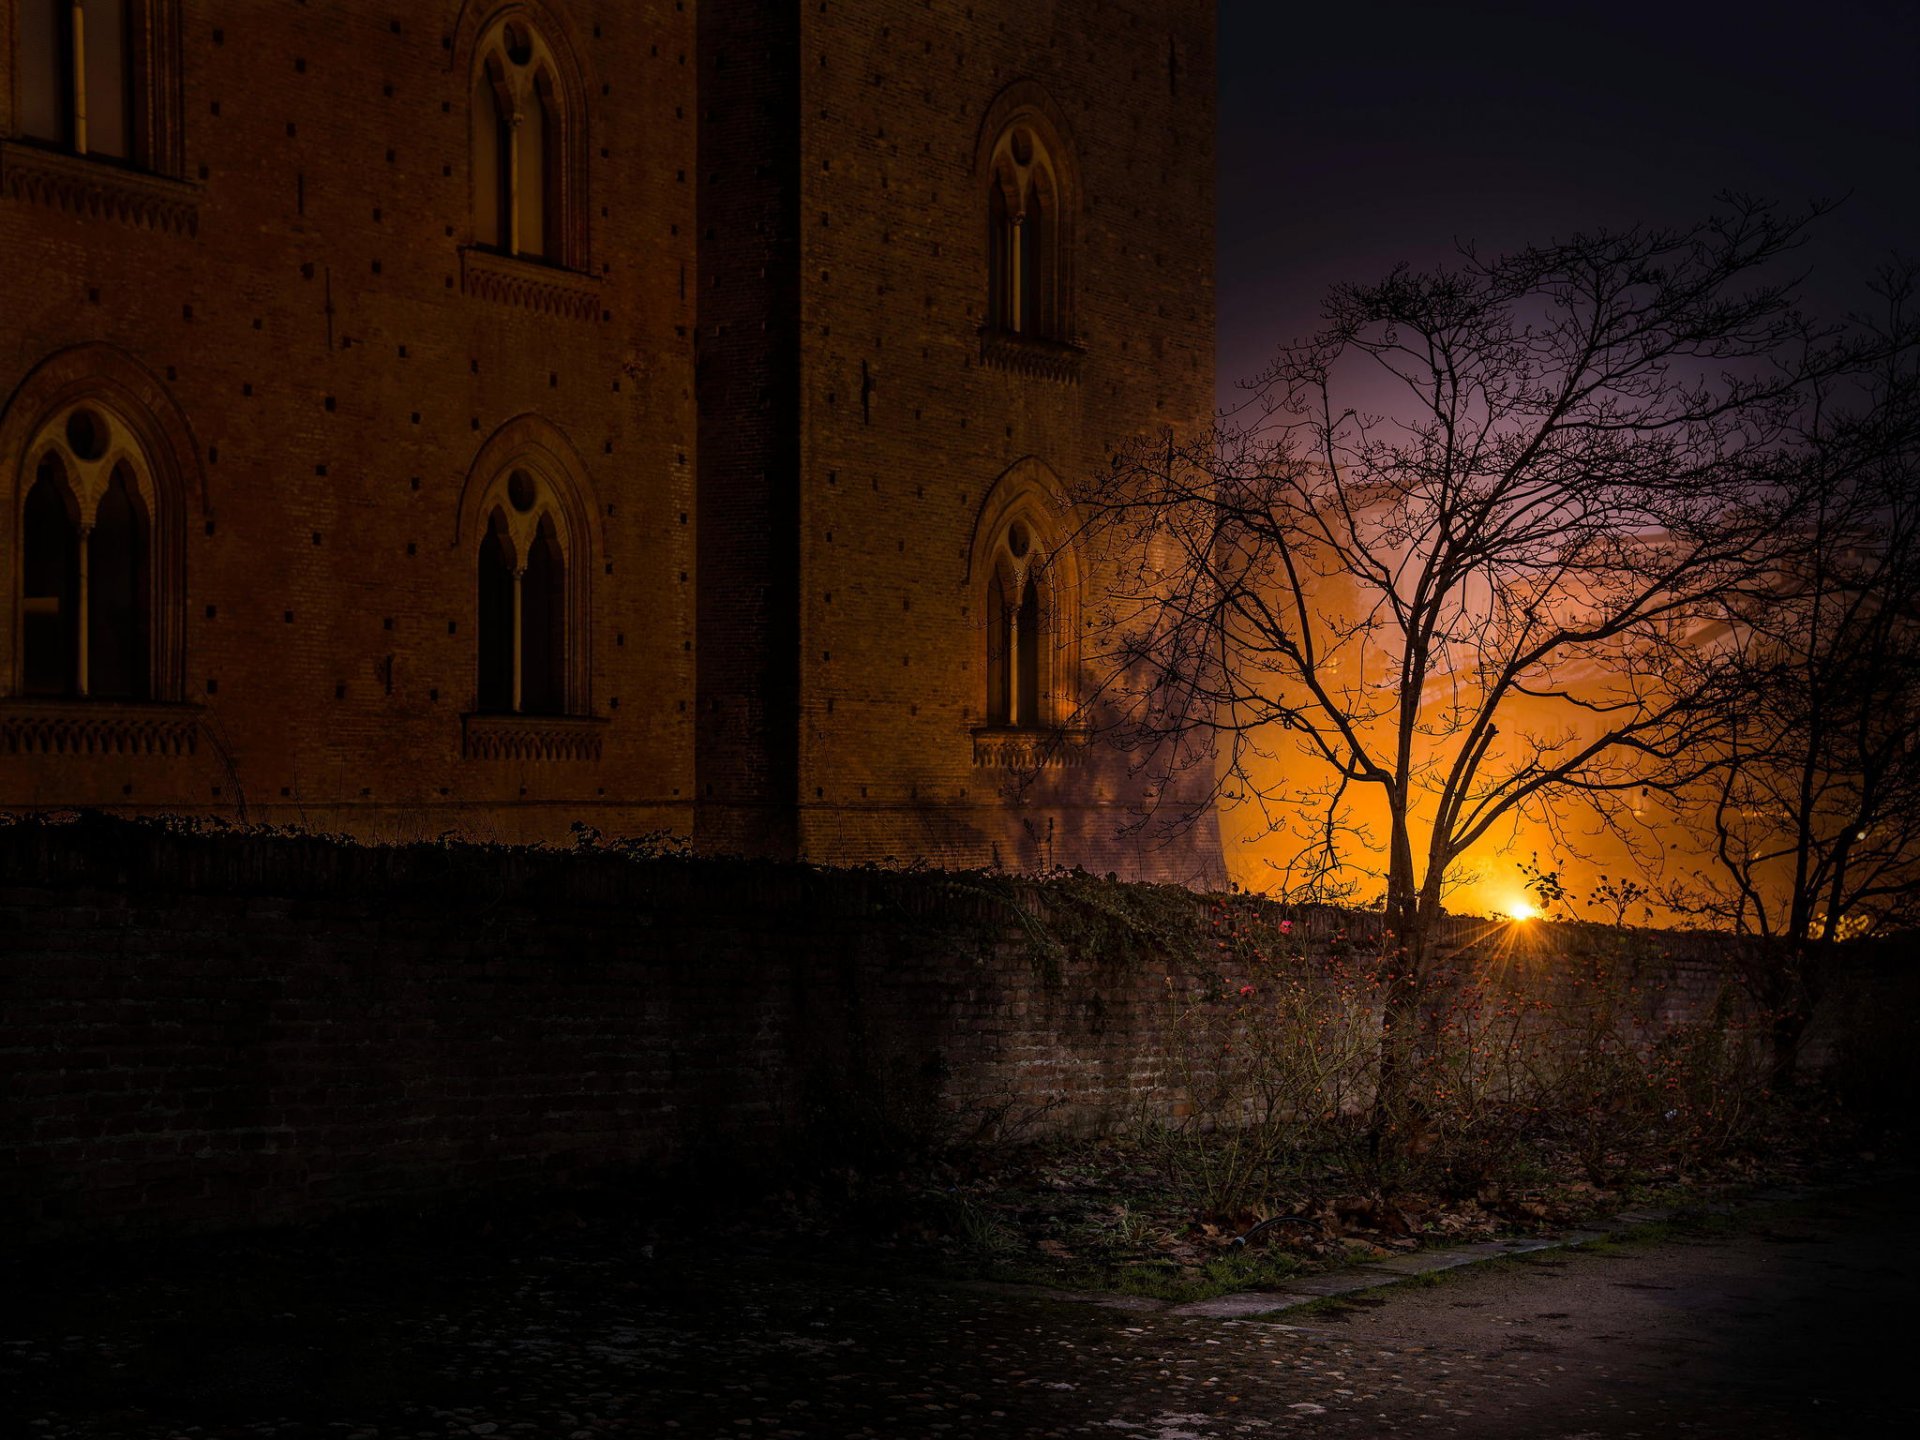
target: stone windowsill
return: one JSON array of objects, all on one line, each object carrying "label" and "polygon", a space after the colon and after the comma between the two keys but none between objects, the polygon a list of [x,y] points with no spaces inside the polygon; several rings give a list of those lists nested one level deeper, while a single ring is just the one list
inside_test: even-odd
[{"label": "stone windowsill", "polygon": [[605,719],[593,717],[552,716],[478,712],[462,715],[463,737],[462,753],[468,759],[495,760],[552,761],[559,760],[598,761],[602,756]]},{"label": "stone windowsill", "polygon": [[1086,730],[1057,727],[982,726],[972,730],[974,765],[982,767],[1008,769],[1032,769],[1074,767],[1083,762],[1091,736]]},{"label": "stone windowsill", "polygon": [[1026,374],[1070,384],[1078,384],[1084,348],[1071,342],[1048,339],[990,328],[981,331],[981,360],[986,366],[1015,373]]},{"label": "stone windowsill", "polygon": [[538,261],[518,258],[480,247],[468,246],[460,250],[463,292],[476,298],[511,305],[541,314],[583,321],[595,321],[601,316],[599,283],[593,277]]},{"label": "stone windowsill", "polygon": [[25,697],[0,700],[0,755],[192,755],[196,749],[200,707],[190,704],[89,699],[43,699]]},{"label": "stone windowsill", "polygon": [[113,219],[154,230],[189,236],[196,235],[202,187],[109,162],[17,141],[0,141],[0,196],[41,204],[82,216]]}]

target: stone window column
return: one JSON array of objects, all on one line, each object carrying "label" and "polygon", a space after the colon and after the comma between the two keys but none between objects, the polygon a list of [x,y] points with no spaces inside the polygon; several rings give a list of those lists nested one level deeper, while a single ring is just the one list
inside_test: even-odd
[{"label": "stone window column", "polygon": [[83,698],[89,694],[89,650],[90,606],[89,539],[93,528],[91,524],[83,523],[76,527],[76,574],[77,580],[75,672],[75,693]]},{"label": "stone window column", "polygon": [[[85,48],[85,0],[71,0],[71,42],[73,113],[72,117],[73,147],[76,153],[85,154],[88,149]],[[84,664],[81,671],[81,693],[85,693]],[[86,552],[83,538],[82,555]],[[84,577],[84,558],[81,571]]]},{"label": "stone window column", "polygon": [[1016,214],[1012,220],[1008,262],[1009,268],[1009,328],[1017,334],[1026,328],[1026,317],[1024,313],[1025,286],[1024,263],[1024,214]]},{"label": "stone window column", "polygon": [[525,563],[515,566],[512,575],[511,656],[511,710],[519,714],[523,708],[523,670],[524,648],[523,614]]},{"label": "stone window column", "polygon": [[520,188],[522,183],[520,158],[521,144],[521,130],[525,114],[517,102],[508,119],[507,146],[507,205],[505,247],[509,255],[518,256],[521,250],[520,241],[521,218]]}]

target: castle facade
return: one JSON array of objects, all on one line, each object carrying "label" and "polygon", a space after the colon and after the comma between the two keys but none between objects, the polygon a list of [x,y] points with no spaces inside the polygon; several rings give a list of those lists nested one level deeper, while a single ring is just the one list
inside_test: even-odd
[{"label": "castle facade", "polygon": [[0,0],[0,496],[0,807],[218,815],[390,838],[564,839],[575,821],[614,836],[668,830],[707,848],[822,860],[1087,867],[1182,880],[1213,872],[1205,834],[1168,848],[1125,828],[1145,785],[1084,723],[1107,558],[1079,537],[1059,490],[1133,436],[1207,424],[1213,403],[1213,11],[1197,0],[65,0]]}]

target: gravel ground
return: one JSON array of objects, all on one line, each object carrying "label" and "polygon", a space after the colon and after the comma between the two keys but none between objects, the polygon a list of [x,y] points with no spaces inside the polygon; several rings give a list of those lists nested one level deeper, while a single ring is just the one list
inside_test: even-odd
[{"label": "gravel ground", "polygon": [[1919,1335],[1910,1290],[1920,1268],[1907,1189],[1890,1185],[1752,1218],[1738,1229],[1595,1253],[1563,1252],[1398,1288],[1282,1323],[1190,1317],[749,1255],[672,1253],[619,1226],[596,1223],[502,1239],[261,1237],[120,1254],[0,1278],[0,1435],[94,1440],[272,1436],[361,1440],[487,1435],[593,1440],[610,1435],[838,1437],[1036,1436],[1211,1440],[1233,1437],[1416,1435],[1577,1440],[1635,1436],[1862,1437],[1920,1433],[1920,1413],[1904,1363]]}]

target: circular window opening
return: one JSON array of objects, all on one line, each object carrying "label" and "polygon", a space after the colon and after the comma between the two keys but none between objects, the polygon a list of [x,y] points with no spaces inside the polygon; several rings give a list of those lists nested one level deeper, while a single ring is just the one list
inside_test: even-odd
[{"label": "circular window opening", "polygon": [[507,486],[507,493],[510,503],[517,512],[524,514],[528,513],[533,509],[537,496],[536,486],[531,477],[524,471],[516,470],[510,476]]},{"label": "circular window opening", "polygon": [[100,417],[85,409],[77,409],[69,416],[66,426],[67,443],[75,456],[82,461],[98,460],[104,453],[107,443],[107,430]]},{"label": "circular window opening", "polygon": [[1016,163],[1024,167],[1032,163],[1034,147],[1031,135],[1023,129],[1015,131],[1011,138],[1011,150]]},{"label": "circular window opening", "polygon": [[1027,527],[1023,522],[1015,521],[1010,525],[1008,533],[1008,546],[1011,553],[1016,559],[1024,558],[1030,549],[1031,541]]},{"label": "circular window opening", "polygon": [[505,29],[503,37],[505,49],[509,59],[517,66],[525,66],[532,57],[533,50],[530,33],[524,26],[510,23]]}]

